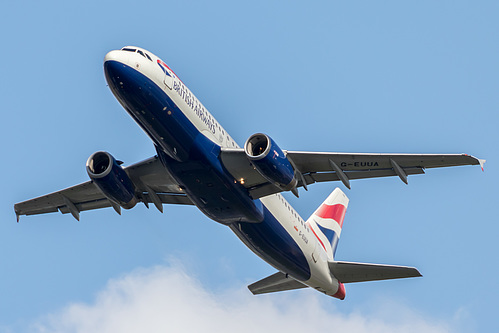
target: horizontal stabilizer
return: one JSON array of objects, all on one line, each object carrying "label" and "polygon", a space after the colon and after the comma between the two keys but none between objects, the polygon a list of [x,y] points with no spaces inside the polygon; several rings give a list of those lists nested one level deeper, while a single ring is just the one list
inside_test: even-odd
[{"label": "horizontal stabilizer", "polygon": [[263,279],[248,286],[248,288],[254,295],[268,293],[290,290],[306,288],[307,286],[297,281],[283,273],[279,272]]},{"label": "horizontal stabilizer", "polygon": [[412,267],[388,265],[362,263],[334,261],[329,263],[329,267],[331,272],[340,282],[345,283],[361,282],[381,280],[415,277],[422,276],[416,268]]}]

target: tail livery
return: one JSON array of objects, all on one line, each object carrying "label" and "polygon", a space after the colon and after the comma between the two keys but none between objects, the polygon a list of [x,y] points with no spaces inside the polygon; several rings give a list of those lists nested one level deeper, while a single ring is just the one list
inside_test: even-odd
[{"label": "tail livery", "polygon": [[[314,249],[310,254],[304,247],[303,251],[308,259],[308,263],[314,272],[308,281],[303,281],[296,279],[290,274],[284,271],[278,272],[253,284],[248,287],[253,294],[260,294],[311,287],[333,297],[340,299],[345,299],[345,288],[344,283],[349,283],[415,277],[421,276],[418,270],[412,267],[338,261],[334,260],[334,256],[341,233],[343,223],[349,200],[345,194],[337,187],[310,217],[306,223],[310,229],[316,242]],[[324,251],[326,260],[314,260],[315,251]]]},{"label": "tail livery", "polygon": [[338,243],[342,228],[343,223],[349,200],[347,196],[337,187],[313,214],[308,218],[307,223],[323,249],[326,253],[329,260],[333,260]]}]

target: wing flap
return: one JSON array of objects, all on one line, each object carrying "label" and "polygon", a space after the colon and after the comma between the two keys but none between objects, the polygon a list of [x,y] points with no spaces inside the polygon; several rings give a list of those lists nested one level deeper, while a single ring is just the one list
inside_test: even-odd
[{"label": "wing flap", "polygon": [[329,267],[331,272],[340,282],[345,283],[363,282],[370,281],[393,279],[414,277],[418,277],[422,276],[418,270],[413,267],[389,265],[374,264],[350,262],[335,261],[333,262],[329,262]]},{"label": "wing flap", "polygon": [[[394,170],[378,170],[356,171],[349,171],[345,173],[350,180],[370,178],[397,176]],[[259,198],[273,194],[282,192],[283,190],[267,182],[258,186],[254,186],[249,189],[250,194],[254,199]],[[339,181],[340,179],[337,173],[333,172],[322,172],[318,173],[313,173],[305,174],[304,178],[307,184],[306,185],[312,184],[318,182]],[[407,168],[405,171],[407,175],[424,174],[424,170],[421,168]],[[297,185],[302,187],[302,181],[300,180]]]},{"label": "wing flap", "polygon": [[[88,202],[78,202],[74,203],[75,207],[77,208],[78,212],[103,208],[112,207],[112,206],[109,200],[103,197],[102,199],[90,201]],[[63,205],[58,207],[58,210],[63,214],[71,213],[71,211],[67,205]],[[31,214],[26,214],[29,215],[33,215]]]},{"label": "wing flap", "polygon": [[[380,169],[378,170],[352,171],[348,171],[344,172],[350,180],[370,178],[386,177],[393,176],[397,176],[396,172],[392,169]],[[319,173],[310,173],[304,176],[308,184],[316,182],[336,181],[340,180],[337,174],[333,172],[323,172]],[[424,174],[424,170],[421,168],[413,167],[404,169],[407,175]]]},{"label": "wing flap", "polygon": [[277,273],[256,282],[248,286],[248,288],[254,295],[268,293],[299,289],[309,287],[298,281],[293,279],[285,274],[281,272],[277,272]]}]

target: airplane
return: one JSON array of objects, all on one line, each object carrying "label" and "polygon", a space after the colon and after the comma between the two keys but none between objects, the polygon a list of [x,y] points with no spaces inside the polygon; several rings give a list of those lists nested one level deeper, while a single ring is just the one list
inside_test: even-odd
[{"label": "airplane", "polygon": [[310,287],[330,296],[340,299],[345,299],[345,283],[380,280],[422,276],[416,268],[410,267],[336,261],[334,257],[348,203],[348,197],[337,187],[307,220],[303,220],[280,193],[289,191],[298,197],[298,189],[317,182],[340,181],[350,190],[352,180],[379,177],[397,176],[407,185],[409,175],[424,174],[424,169],[465,165],[481,165],[482,169],[485,161],[466,154],[399,154],[308,152],[284,150],[267,134],[259,133],[249,136],[242,149],[165,62],[151,52],[139,47],[128,46],[108,52],[104,59],[105,78],[111,91],[126,111],[153,141],[157,155],[126,167],[108,152],[98,151],[88,158],[86,168],[90,181],[16,204],[14,208],[18,223],[20,216],[54,212],[69,213],[78,221],[82,211],[111,207],[120,215],[122,208],[131,209],[140,201],[148,208],[151,203],[162,213],[164,204],[194,205],[209,218],[230,228],[249,249],[276,269],[277,273],[248,286],[253,295]]}]

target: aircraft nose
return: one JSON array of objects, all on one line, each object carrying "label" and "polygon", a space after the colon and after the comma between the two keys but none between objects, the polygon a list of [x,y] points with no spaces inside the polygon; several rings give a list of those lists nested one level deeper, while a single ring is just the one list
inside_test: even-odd
[{"label": "aircraft nose", "polygon": [[126,63],[126,60],[124,56],[122,51],[118,50],[114,50],[107,53],[104,58],[104,63],[106,63],[110,61],[117,61],[119,62]]},{"label": "aircraft nose", "polygon": [[104,70],[105,76],[107,81],[110,86],[117,84],[120,80],[119,79],[123,74],[124,68],[128,66],[128,53],[118,50],[113,50],[106,54],[104,58]]},{"label": "aircraft nose", "polygon": [[119,77],[121,73],[121,69],[123,66],[123,64],[113,59],[107,59],[104,63],[104,70],[106,78],[109,84],[111,79],[119,78]]}]

